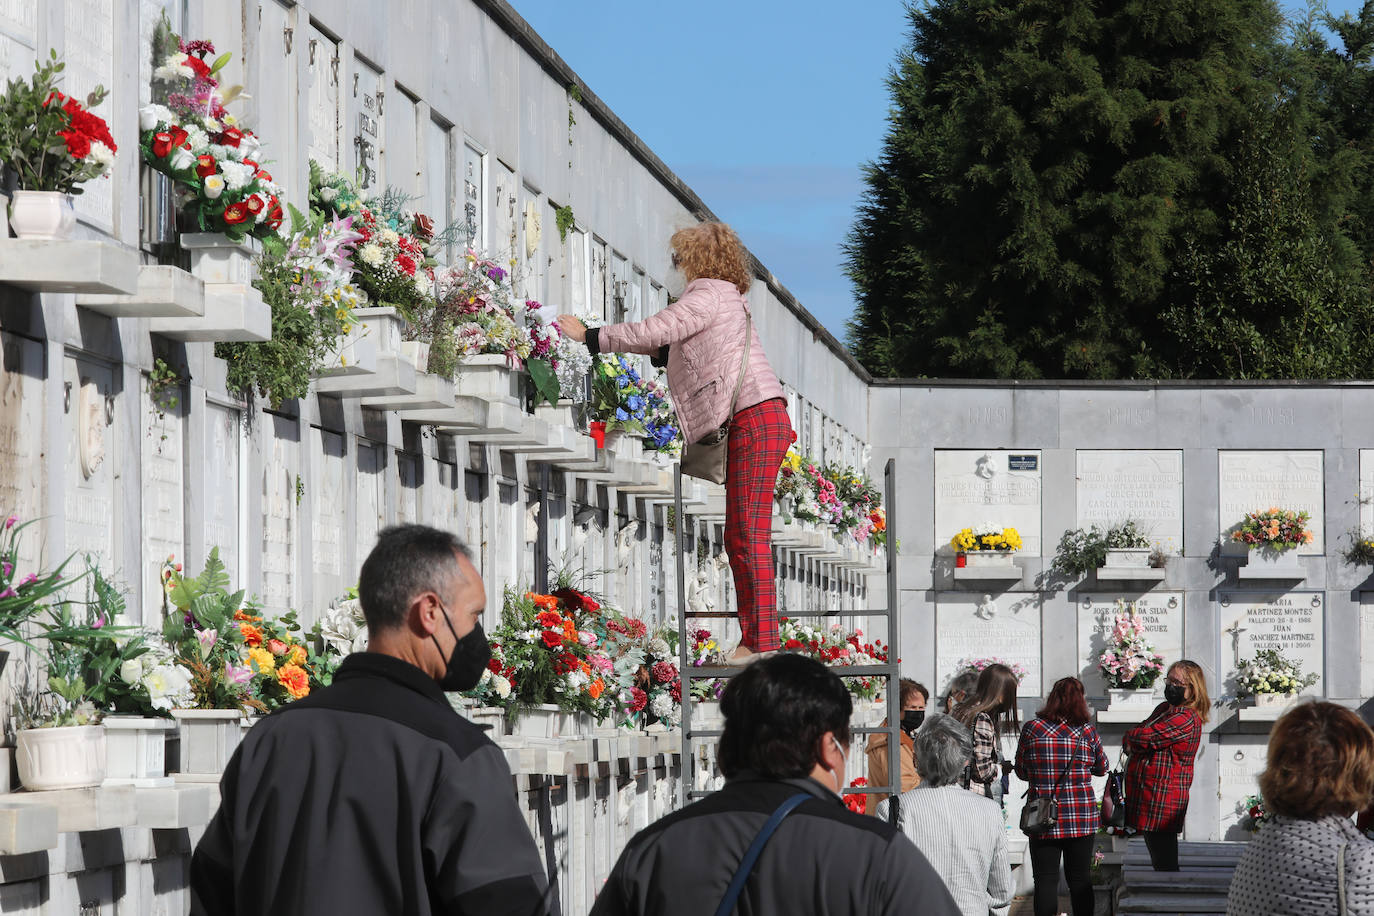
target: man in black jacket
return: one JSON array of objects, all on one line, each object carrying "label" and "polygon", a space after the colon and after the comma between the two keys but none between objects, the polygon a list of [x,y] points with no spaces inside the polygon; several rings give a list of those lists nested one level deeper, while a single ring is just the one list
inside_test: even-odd
[{"label": "man in black jacket", "polygon": [[715,913],[755,836],[784,801],[802,792],[809,796],[782,820],[762,851],[734,911],[741,916],[764,914],[815,914],[819,916],[885,916],[889,914],[956,916],[960,913],[941,879],[906,836],[875,818],[854,814],[842,802],[852,701],[839,678],[819,662],[793,654],[782,654],[755,662],[731,680],[720,701],[725,723],[717,760],[727,782],[722,790],[658,821],[633,837],[620,857],[592,909],[592,916],[694,916]]},{"label": "man in black jacket", "polygon": [[491,654],[478,619],[485,602],[483,583],[464,545],[448,533],[416,524],[385,529],[360,571],[359,597],[368,626],[369,651],[348,656],[335,675],[333,684],[283,708],[254,727],[230,761],[221,782],[221,806],[196,849],[191,866],[192,916],[267,913],[546,914],[546,883],[535,844],[518,809],[511,774],[501,751],[479,729],[453,711],[443,692],[474,687]]}]

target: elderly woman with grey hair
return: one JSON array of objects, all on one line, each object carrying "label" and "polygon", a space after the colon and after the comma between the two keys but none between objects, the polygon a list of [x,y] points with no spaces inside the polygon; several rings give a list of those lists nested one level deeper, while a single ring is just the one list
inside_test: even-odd
[{"label": "elderly woman with grey hair", "polygon": [[915,736],[916,763],[923,780],[920,786],[905,792],[884,807],[887,820],[892,820],[892,808],[897,809],[897,823],[943,879],[963,916],[984,916],[1008,913],[1014,892],[1002,811],[996,801],[964,790],[958,782],[972,755],[972,732],[950,715],[928,719]]}]

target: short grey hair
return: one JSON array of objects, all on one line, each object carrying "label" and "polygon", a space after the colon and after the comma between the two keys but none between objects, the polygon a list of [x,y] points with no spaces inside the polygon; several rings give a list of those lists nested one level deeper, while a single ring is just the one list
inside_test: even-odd
[{"label": "short grey hair", "polygon": [[951,716],[941,715],[927,719],[915,738],[916,764],[924,786],[938,787],[955,784],[962,774],[972,755],[972,735],[970,729]]},{"label": "short grey hair", "polygon": [[362,566],[358,584],[359,600],[370,631],[375,632],[393,629],[402,625],[412,600],[423,592],[432,591],[442,595],[451,593],[463,576],[456,557],[463,556],[471,560],[470,549],[452,533],[426,526],[412,524],[387,527],[379,533],[377,542]]}]

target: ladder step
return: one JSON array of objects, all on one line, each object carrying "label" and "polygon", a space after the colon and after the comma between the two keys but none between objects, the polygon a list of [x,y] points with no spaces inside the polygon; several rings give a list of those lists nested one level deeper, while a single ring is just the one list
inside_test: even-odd
[{"label": "ladder step", "polygon": [[693,729],[687,732],[688,739],[701,738],[706,738],[719,737],[723,734],[723,730],[719,729],[701,729],[703,730]]}]

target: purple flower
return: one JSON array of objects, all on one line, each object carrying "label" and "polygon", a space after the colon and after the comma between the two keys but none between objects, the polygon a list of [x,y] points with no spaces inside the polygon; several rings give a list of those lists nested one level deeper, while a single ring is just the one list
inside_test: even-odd
[{"label": "purple flower", "polygon": [[28,586],[38,581],[37,574],[31,573],[20,582],[20,587]]},{"label": "purple flower", "polygon": [[184,616],[184,622],[185,626],[190,627],[196,631],[200,631],[204,629],[203,624],[202,626],[192,613],[188,611]]},{"label": "purple flower", "polygon": [[100,615],[92,624],[92,629],[99,629],[103,627],[105,623],[105,619],[103,615]]},{"label": "purple flower", "polygon": [[6,589],[0,593],[0,599],[4,599],[17,596],[15,589],[11,587]]},{"label": "purple flower", "polygon": [[14,567],[12,563],[5,561],[0,566],[0,576],[7,579],[12,575]]},{"label": "purple flower", "polygon": [[18,521],[18,516],[9,516],[5,522],[5,529],[7,530],[12,528]]}]

